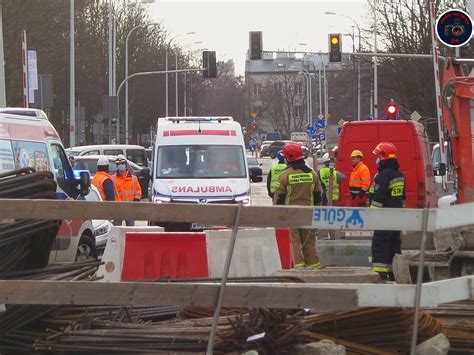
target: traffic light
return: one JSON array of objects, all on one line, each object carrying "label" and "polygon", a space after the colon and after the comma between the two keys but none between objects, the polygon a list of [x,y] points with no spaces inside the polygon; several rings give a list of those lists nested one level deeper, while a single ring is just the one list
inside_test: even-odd
[{"label": "traffic light", "polygon": [[217,76],[216,54],[216,52],[214,51],[204,51],[202,52],[203,56],[203,78],[216,78]]},{"label": "traffic light", "polygon": [[387,119],[397,119],[399,109],[397,105],[392,100],[386,107],[386,109]]},{"label": "traffic light", "polygon": [[250,55],[250,59],[253,60],[261,60],[262,58],[262,32],[260,31],[251,31],[253,32],[249,32],[249,39]]},{"label": "traffic light", "polygon": [[329,34],[329,62],[334,63],[341,63],[342,61],[342,53],[341,49],[342,47],[341,38],[342,38],[341,34]]}]

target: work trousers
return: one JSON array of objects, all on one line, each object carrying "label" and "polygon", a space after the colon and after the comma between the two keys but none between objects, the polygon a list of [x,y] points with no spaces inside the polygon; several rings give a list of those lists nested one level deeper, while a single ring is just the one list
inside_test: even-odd
[{"label": "work trousers", "polygon": [[295,263],[295,267],[300,267],[304,265],[308,267],[313,267],[319,263],[319,258],[316,249],[316,229],[290,229],[291,233],[293,249]]},{"label": "work trousers", "polygon": [[397,254],[401,254],[401,242],[400,231],[389,231],[375,230],[373,236],[371,249],[372,253],[372,263],[375,271],[386,272],[392,272],[392,261],[396,253]]}]

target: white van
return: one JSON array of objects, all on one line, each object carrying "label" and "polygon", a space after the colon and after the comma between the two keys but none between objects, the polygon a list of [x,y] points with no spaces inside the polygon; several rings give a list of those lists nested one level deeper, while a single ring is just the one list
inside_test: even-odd
[{"label": "white van", "polygon": [[[6,172],[27,167],[32,167],[39,171],[49,171],[53,172],[57,185],[57,199],[75,199],[87,193],[89,186],[86,181],[90,181],[89,175],[82,175],[82,180],[74,172],[65,153],[63,145],[57,132],[49,120],[32,116],[25,116],[7,113],[0,113],[0,173]],[[50,262],[74,262],[79,245],[89,248],[95,248],[95,243],[92,222],[88,220],[73,220],[63,220],[57,236],[56,241],[50,254]]]},{"label": "white van", "polygon": [[[203,203],[250,204],[250,183],[246,158],[244,141],[240,124],[229,117],[173,117],[169,118],[159,118],[157,126],[157,132],[154,145],[152,183],[150,199],[155,203],[174,202]],[[203,226],[184,224],[180,224],[178,229],[202,229]],[[174,229],[178,224],[169,225],[165,223],[155,222],[169,229]]]},{"label": "white van", "polygon": [[142,167],[148,167],[148,162],[147,155],[144,147],[137,145],[123,145],[118,144],[114,145],[97,145],[79,146],[66,149],[67,155],[70,156],[98,155],[111,155],[116,156],[120,154],[124,155],[129,160],[133,162]]}]

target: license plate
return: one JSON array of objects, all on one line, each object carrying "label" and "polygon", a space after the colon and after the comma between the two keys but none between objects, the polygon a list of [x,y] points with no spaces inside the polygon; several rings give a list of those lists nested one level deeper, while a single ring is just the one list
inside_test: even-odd
[{"label": "license plate", "polygon": [[373,237],[373,231],[346,231],[345,234],[346,237]]},{"label": "license plate", "polygon": [[191,230],[207,230],[212,229],[212,226],[208,225],[204,225],[195,223],[192,223],[191,226]]}]

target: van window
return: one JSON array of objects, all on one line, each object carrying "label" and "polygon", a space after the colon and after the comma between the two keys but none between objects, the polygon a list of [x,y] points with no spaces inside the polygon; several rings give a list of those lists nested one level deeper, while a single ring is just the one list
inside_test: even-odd
[{"label": "van window", "polygon": [[71,185],[70,180],[73,176],[72,169],[70,165],[69,161],[63,149],[60,145],[56,144],[51,144],[51,157],[54,165],[52,171],[60,188],[67,194],[71,196],[71,192],[70,189]]},{"label": "van window", "polygon": [[11,141],[14,159],[15,159],[15,165],[17,169],[28,167],[32,167],[36,169],[36,171],[46,171],[50,170],[49,161],[46,144],[42,142],[20,141]]},{"label": "van window", "polygon": [[14,157],[12,150],[11,143],[9,140],[0,140],[0,173],[4,173],[10,171],[15,170],[15,162],[13,157]]},{"label": "van window", "polygon": [[148,165],[146,153],[144,149],[127,149],[126,152],[126,158],[140,166],[144,166],[143,167]]},{"label": "van window", "polygon": [[[80,155],[80,151],[71,151],[70,150],[66,151],[66,152],[68,156],[73,156],[75,157]],[[86,153],[87,156],[90,153]]]},{"label": "van window", "polygon": [[87,155],[100,155],[100,151],[98,150],[91,150],[93,151],[89,151],[83,154],[84,156]]},{"label": "van window", "polygon": [[116,156],[120,154],[124,155],[123,154],[123,150],[121,149],[106,149],[108,150],[104,150],[104,155],[111,155]]},{"label": "van window", "polygon": [[[97,171],[97,165],[98,159],[96,158],[90,158],[84,159],[80,158],[75,160],[74,167],[77,170],[87,170],[90,172],[91,176],[95,175]],[[109,174],[115,174],[117,170],[117,167],[115,162],[109,160]]]},{"label": "van window", "polygon": [[183,145],[181,146],[161,146],[158,150],[156,173],[156,178],[183,178],[187,179],[214,178],[244,178],[248,175],[245,167],[244,154],[241,146],[212,145],[212,146],[191,145],[187,146]]}]

